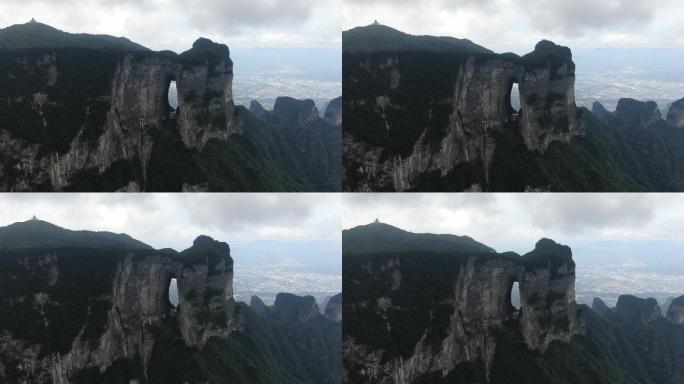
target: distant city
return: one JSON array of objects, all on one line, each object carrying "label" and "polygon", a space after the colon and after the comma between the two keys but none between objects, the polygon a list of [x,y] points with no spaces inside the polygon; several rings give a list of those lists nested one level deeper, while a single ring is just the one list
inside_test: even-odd
[{"label": "distant city", "polygon": [[593,103],[598,100],[610,111],[615,110],[619,99],[624,98],[631,98],[644,101],[655,101],[664,115],[671,103],[684,97],[684,82],[671,81],[641,78],[636,77],[636,73],[627,70],[621,73],[611,74],[607,73],[597,74],[586,74],[578,73],[576,79],[576,100],[578,105],[591,109]]},{"label": "distant city", "polygon": [[239,77],[234,77],[234,99],[237,104],[248,106],[252,100],[257,100],[267,109],[272,109],[277,97],[288,96],[299,99],[312,99],[321,112],[330,100],[341,96],[341,81],[321,80],[301,77],[302,73],[298,70],[293,68],[286,68],[278,71],[257,73],[247,73]]},{"label": "distant city", "polygon": [[585,266],[577,265],[576,270],[576,301],[581,304],[586,304],[590,305],[595,297],[599,297],[610,306],[615,306],[619,295],[628,294],[644,298],[654,297],[662,305],[670,298],[681,296],[684,292],[684,275],[670,275],[662,273],[640,271],[636,268],[625,266],[604,267],[598,266]]},{"label": "distant city", "polygon": [[299,295],[312,295],[320,305],[329,297],[342,291],[342,276],[338,274],[329,274],[299,271],[283,263],[269,266],[265,265],[257,266],[236,264],[234,279],[234,296],[236,300],[249,303],[251,296],[256,295],[268,305],[272,305],[277,294],[282,292],[293,293]]}]

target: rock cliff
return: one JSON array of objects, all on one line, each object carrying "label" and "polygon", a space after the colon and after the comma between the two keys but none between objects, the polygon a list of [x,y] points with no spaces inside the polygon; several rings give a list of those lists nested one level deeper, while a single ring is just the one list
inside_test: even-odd
[{"label": "rock cliff", "polygon": [[329,319],[333,321],[340,322],[342,321],[342,295],[341,293],[331,297],[326,305],[324,315]]},{"label": "rock cliff", "polygon": [[[101,173],[121,161],[136,163],[145,179],[151,154],[158,137],[165,131],[176,131],[187,149],[201,151],[212,137],[226,142],[231,134],[240,134],[235,121],[232,94],[232,64],[227,47],[204,39],[198,39],[191,50],[179,55],[168,52],[85,51],[82,59],[93,62],[73,63],[68,48],[57,49],[46,54],[38,54],[33,51],[10,51],[10,56],[3,62],[11,88],[3,99],[14,108],[29,108],[23,116],[15,116],[16,119],[29,119],[28,123],[15,123],[11,117],[2,128],[0,136],[0,149],[4,157],[8,158],[3,174],[15,175],[4,188],[14,190],[26,190],[41,184],[56,189],[62,189],[70,185],[79,172],[93,168]],[[56,148],[41,143],[44,133],[29,131],[40,129],[34,126],[26,127],[32,118],[29,113],[42,121],[42,130],[56,130],[59,123],[69,128],[67,133],[63,127]],[[73,101],[65,98],[79,86],[75,77],[102,76]],[[176,110],[167,103],[170,82],[176,80],[180,104]],[[19,80],[29,72],[35,80],[27,91]],[[58,108],[67,109],[61,114],[57,113]],[[74,110],[82,107],[84,111]]]},{"label": "rock cliff", "polygon": [[667,114],[667,121],[674,126],[679,128],[684,127],[684,99],[679,99],[681,100],[676,101],[671,105]]},{"label": "rock cliff", "polygon": [[330,101],[325,110],[324,117],[327,122],[334,126],[341,127],[342,125],[342,97],[340,97]]},{"label": "rock cliff", "polygon": [[[391,189],[401,191],[420,187],[422,177],[464,177],[457,173],[466,171],[476,175],[468,187],[475,189],[486,188],[498,141],[503,137],[517,136],[529,151],[543,153],[553,141],[568,142],[575,136],[584,134],[578,122],[574,94],[575,68],[570,50],[547,41],[540,42],[532,53],[522,57],[512,54],[497,55],[483,48],[461,47],[439,50],[408,48],[387,48],[380,44],[368,49],[359,46],[359,34],[370,40],[374,35],[387,33],[391,28],[375,25],[343,33],[343,110],[347,120],[343,140],[343,153],[345,188],[360,191]],[[514,84],[518,84],[521,106],[516,112],[511,105],[511,94]],[[393,40],[408,36],[394,30]]]},{"label": "rock cliff", "polygon": [[[301,159],[318,155],[301,149],[297,153],[273,126],[258,121],[245,108],[234,105],[232,89],[233,65],[228,47],[200,37],[188,51],[178,54],[169,51],[155,52],[128,41],[105,36],[73,35],[36,23],[0,29],[0,46],[6,45],[0,61],[0,190],[13,191],[51,190],[110,191],[293,190],[328,190],[335,187],[318,185],[305,174],[299,173]],[[298,100],[281,105],[280,114],[303,113],[302,118],[288,124],[320,124],[324,119],[310,114],[312,106],[307,110],[288,110],[299,106]],[[177,86],[178,108],[169,106],[169,89],[173,81]],[[340,146],[341,138],[331,135],[329,146]],[[325,153],[340,162],[339,150],[333,154]],[[301,136],[320,133],[305,131]],[[59,42],[51,45],[42,42]]]},{"label": "rock cliff", "polygon": [[[3,322],[1,355],[4,369],[0,372],[0,376],[15,379],[17,383],[72,383],[80,371],[95,368],[102,373],[117,362],[128,361],[141,366],[146,371],[150,365],[159,330],[170,326],[177,329],[186,347],[202,349],[210,338],[227,339],[237,328],[234,312],[233,287],[233,263],[228,246],[207,237],[199,237],[189,249],[181,253],[169,251],[137,250],[121,245],[109,251],[93,248],[94,243],[84,249],[86,253],[75,253],[69,245],[27,252],[18,258],[19,251],[5,250],[3,257],[8,258],[6,266],[14,266],[17,276],[34,282],[23,295],[14,296],[9,291],[2,301],[3,311],[13,307],[12,301],[26,298],[34,308],[38,308],[37,313],[21,312],[24,317]],[[97,273],[111,276],[109,280],[90,283],[98,289],[94,292],[62,292],[82,282],[75,279],[92,267],[103,269]],[[179,307],[173,307],[169,301],[169,286],[172,278],[178,279]],[[111,259],[98,265],[85,267],[79,272],[80,263],[87,263],[87,256]],[[34,329],[35,335],[23,335],[35,321],[44,322],[44,330]],[[83,303],[70,299],[69,295],[81,296],[100,293],[98,297],[85,297]],[[72,330],[61,333],[56,327],[77,327]],[[59,235],[68,236],[69,232],[55,228]],[[74,320],[84,315],[86,320],[81,324]],[[70,319],[74,324],[55,324]],[[47,225],[39,221],[28,225]],[[89,290],[88,285],[74,289]],[[54,345],[56,340],[62,341],[62,345]],[[49,338],[41,338],[44,331]]]},{"label": "rock cliff", "polygon": [[[287,301],[310,304],[311,297],[301,298],[291,295],[285,301],[283,313],[295,313],[294,319],[286,328],[273,321],[261,319],[245,305],[233,300],[233,262],[228,245],[205,236],[198,237],[190,248],[182,252],[167,249],[156,250],[127,236],[101,232],[69,231],[47,223],[35,220],[0,229],[0,382],[33,384],[137,383],[141,384],[224,383],[335,383],[334,377],[322,377],[320,371],[339,373],[339,326],[317,314],[316,304],[299,306],[301,310],[287,312]],[[169,291],[172,279],[176,280],[178,305],[171,304]],[[316,345],[316,352],[304,350],[293,352],[302,343]]]},{"label": "rock cliff", "polygon": [[[547,239],[540,240],[533,251],[523,256],[511,253],[474,252],[476,242],[470,239],[471,247],[444,247],[438,252],[435,244],[449,241],[447,235],[423,235],[421,243],[415,242],[412,249],[388,251],[382,242],[376,242],[373,249],[367,244],[357,244],[359,232],[395,231],[384,224],[377,223],[343,232],[343,289],[345,293],[343,333],[343,381],[351,383],[410,383],[426,377],[443,378],[468,366],[484,378],[488,377],[494,363],[497,348],[507,333],[522,338],[526,350],[545,352],[554,341],[569,342],[579,331],[574,293],[575,268],[570,249]],[[511,292],[516,281],[519,285],[521,306],[515,309],[511,303]],[[353,239],[344,239],[349,233]]]},{"label": "rock cliff", "polygon": [[667,316],[668,320],[676,324],[684,325],[684,296],[680,296],[672,301],[669,308],[667,312]]}]

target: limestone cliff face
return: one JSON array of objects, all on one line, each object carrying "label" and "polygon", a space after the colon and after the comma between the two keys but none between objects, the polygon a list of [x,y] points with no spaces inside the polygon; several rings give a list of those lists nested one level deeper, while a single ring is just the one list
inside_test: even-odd
[{"label": "limestone cliff face", "polygon": [[[464,167],[480,167],[483,180],[474,180],[462,189],[481,189],[486,186],[498,139],[504,135],[518,136],[530,151],[544,152],[553,141],[568,142],[575,136],[584,133],[578,124],[574,93],[575,69],[570,50],[542,40],[531,54],[521,57],[511,54],[430,52],[409,51],[345,52],[343,81],[344,95],[343,108],[347,121],[344,131],[344,177],[349,189],[361,191],[391,189],[400,191],[420,187],[419,177],[427,175],[446,177]],[[521,107],[519,111],[513,109],[510,102],[513,84],[519,84]]]},{"label": "limestone cliff face", "polygon": [[[345,292],[356,292],[345,299],[343,330],[344,383],[411,383],[429,374],[444,377],[464,364],[480,369],[483,377],[488,377],[502,333],[520,334],[528,350],[544,352],[553,341],[566,342],[579,332],[574,290],[575,269],[569,248],[547,240],[541,240],[532,252],[521,257],[513,253],[472,255],[452,251],[441,255],[430,252],[359,253],[345,251],[343,283]],[[511,292],[515,282],[519,283],[521,307],[517,309],[511,305]]]},{"label": "limestone cliff face", "polygon": [[331,297],[327,304],[325,308],[324,314],[326,318],[333,321],[340,322],[342,321],[342,295],[341,293]]},{"label": "limestone cliff face", "polygon": [[616,306],[613,311],[616,321],[624,323],[646,325],[662,318],[661,312],[657,302],[654,298],[643,299],[630,295],[621,295],[618,299]]},{"label": "limestone cliff face", "polygon": [[[117,362],[128,361],[134,366],[140,366],[146,374],[159,332],[170,327],[178,330],[186,347],[202,350],[210,337],[226,339],[237,329],[233,295],[233,262],[227,244],[218,242],[206,237],[199,237],[191,248],[179,254],[174,251],[117,251],[100,255],[98,250],[88,251],[88,257],[107,257],[117,261],[111,264],[113,280],[95,283],[104,287],[102,296],[89,303],[88,315],[91,319],[82,324],[71,324],[82,327],[64,351],[51,350],[40,342],[32,342],[13,333],[11,329],[4,329],[0,339],[0,362],[15,362],[14,373],[8,373],[1,363],[0,379],[14,376],[17,383],[26,384],[46,383],[65,384],[74,382],[75,376],[85,369],[94,369],[102,373]],[[49,255],[29,257],[18,263],[34,279],[48,278],[49,287],[75,283],[61,280],[63,274],[73,279],[75,268],[83,268],[83,260],[71,265],[73,256],[70,250],[57,250]],[[56,308],[65,313],[81,310],[74,302],[63,301],[45,292],[37,292],[35,296],[36,304],[42,308]],[[169,285],[172,278],[177,278],[179,306],[174,308],[169,301]],[[44,314],[45,327],[49,329],[52,318]],[[97,321],[101,321],[101,326],[95,326]]]},{"label": "limestone cliff face", "polygon": [[680,100],[673,102],[668,112],[667,117],[667,122],[679,128],[684,127],[684,99],[680,99]]},{"label": "limestone cliff face", "polygon": [[341,127],[342,125],[342,97],[340,97],[330,101],[324,113],[324,119],[329,123],[334,126]]},{"label": "limestone cliff face", "polygon": [[[200,38],[189,51],[179,55],[169,52],[110,52],[86,51],[82,60],[92,59],[94,63],[84,62],[78,67],[70,62],[69,51],[56,50],[49,54],[23,56],[13,51],[14,62],[5,63],[10,72],[9,79],[21,85],[23,76],[32,76],[31,102],[27,104],[24,90],[8,91],[17,95],[2,101],[21,111],[17,116],[25,120],[40,119],[45,130],[54,132],[63,131],[64,119],[83,120],[83,124],[73,123],[73,132],[63,132],[58,140],[68,140],[58,148],[41,142],[45,140],[45,133],[28,133],[20,128],[21,124],[8,118],[0,128],[0,150],[5,164],[1,176],[11,176],[2,189],[16,191],[31,190],[41,185],[55,190],[68,187],[79,172],[95,169],[100,174],[119,161],[125,161],[140,169],[144,180],[152,150],[158,137],[168,130],[178,132],[186,148],[201,151],[209,139],[216,138],[224,141],[240,131],[235,121],[232,91],[233,64],[227,47]],[[59,109],[76,108],[66,104],[73,101],[64,95],[76,86],[74,76],[93,77],[97,85],[86,84],[82,95],[84,111],[70,111],[60,114]],[[168,105],[167,97],[170,81],[176,81],[180,106],[175,110]],[[144,187],[135,182],[126,189],[138,190]],[[81,73],[70,73],[81,67]]]},{"label": "limestone cliff face", "polygon": [[667,319],[675,324],[684,325],[684,296],[681,296],[673,300],[667,312]]}]

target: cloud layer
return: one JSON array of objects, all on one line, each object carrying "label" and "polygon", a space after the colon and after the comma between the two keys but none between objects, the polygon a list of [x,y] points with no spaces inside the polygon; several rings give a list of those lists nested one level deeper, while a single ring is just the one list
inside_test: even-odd
[{"label": "cloud layer", "polygon": [[201,35],[227,43],[235,43],[273,45],[306,45],[327,46],[336,45],[339,41],[341,0],[321,0],[314,2],[303,0],[80,0],[5,0],[0,3],[0,27],[26,22],[32,18],[69,32],[100,33],[126,37],[156,50],[167,49],[179,50],[187,49],[194,40]]},{"label": "cloud layer", "polygon": [[347,228],[368,223],[377,218],[382,221],[410,231],[467,235],[494,247],[503,244],[523,244],[528,250],[540,237],[549,237],[563,242],[614,240],[627,241],[684,240],[684,197],[673,194],[509,194],[355,194],[343,196],[343,226]]},{"label": "cloud layer", "polygon": [[663,0],[656,3],[639,0],[575,0],[571,1],[551,0],[486,0],[482,1],[460,0],[417,0],[411,1],[381,0],[371,3],[361,0],[344,0],[343,25],[345,29],[360,25],[366,25],[377,19],[382,23],[415,34],[445,35],[468,38],[486,46],[501,51],[512,50],[524,53],[532,48],[536,42],[545,37],[569,45],[601,46],[605,45],[626,46],[656,44],[662,46],[681,43],[680,21],[684,13],[684,4],[673,0]]},{"label": "cloud layer", "polygon": [[273,241],[318,241],[337,242],[340,236],[341,195],[323,194],[249,194],[4,194],[0,195],[0,225],[4,226],[14,222],[27,220],[34,214],[39,218],[70,229],[101,230],[128,234],[157,248],[171,247],[180,250],[189,247],[196,236],[204,234],[226,242]]}]

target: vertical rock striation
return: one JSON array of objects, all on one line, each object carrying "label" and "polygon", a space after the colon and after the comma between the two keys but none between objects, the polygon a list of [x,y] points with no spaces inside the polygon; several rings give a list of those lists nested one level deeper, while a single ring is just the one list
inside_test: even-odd
[{"label": "vertical rock striation", "polygon": [[[447,243],[464,240],[444,235],[414,235],[413,249],[383,251],[385,246],[378,242],[374,250],[369,251],[368,245],[355,242],[363,238],[354,233],[354,240],[343,241],[344,263],[343,290],[352,294],[345,295],[343,331],[344,383],[411,383],[423,377],[444,377],[464,366],[475,367],[475,372],[486,379],[494,362],[497,346],[506,334],[518,335],[530,351],[545,352],[552,342],[567,342],[579,332],[575,299],[575,268],[570,249],[547,239],[540,240],[533,251],[525,255],[473,252],[473,245],[448,248]],[[521,307],[517,309],[511,305],[511,292],[515,282],[519,283]],[[343,237],[353,231],[376,231],[377,224],[346,231]]]},{"label": "vertical rock striation", "polygon": [[669,110],[667,114],[667,122],[678,128],[684,127],[684,99],[679,99],[681,100],[676,101],[671,105]]},{"label": "vertical rock striation", "polygon": [[[7,111],[7,124],[0,128],[0,153],[5,159],[1,176],[11,175],[11,183],[2,188],[17,191],[35,189],[37,185],[59,190],[68,187],[81,171],[95,170],[100,174],[118,162],[124,161],[139,169],[144,181],[153,147],[160,137],[171,132],[181,136],[185,148],[200,151],[211,138],[226,141],[233,134],[240,134],[239,124],[235,122],[232,88],[233,66],[227,46],[199,38],[191,49],[179,55],[169,52],[135,51],[85,51],[53,50],[51,54],[38,56],[13,50],[1,64],[8,73],[9,85],[5,90],[9,96],[3,102],[14,107]],[[177,82],[179,105],[175,110],[168,103],[168,92],[171,81]],[[97,79],[85,85],[78,96],[84,100],[74,100],[72,87],[83,86],[75,81],[83,76]],[[49,145],[45,143],[46,134],[20,128],[26,125],[32,130],[40,125],[55,137]],[[36,90],[15,87],[30,75]],[[25,106],[27,92],[31,92],[32,103]],[[79,60],[92,62],[73,62],[73,55],[80,55]],[[144,187],[136,183],[128,189],[140,189]],[[12,121],[16,117],[22,121]]]},{"label": "vertical rock striation", "polygon": [[[570,49],[547,41],[539,42],[533,52],[522,57],[512,54],[495,54],[481,47],[468,49],[461,47],[430,50],[430,41],[436,45],[439,38],[426,38],[419,47],[385,48],[381,45],[366,49],[359,48],[359,31],[351,30],[343,36],[344,93],[343,108],[347,121],[344,131],[344,176],[349,189],[362,191],[391,189],[399,191],[420,188],[422,177],[457,178],[454,189],[482,189],[486,187],[498,140],[518,137],[530,151],[544,153],[552,142],[568,142],[575,136],[584,134],[577,120],[574,91],[575,69]],[[514,84],[518,84],[521,106],[517,111],[511,106],[511,94]],[[388,31],[377,31],[386,27],[370,26],[366,39]]]},{"label": "vertical rock striation", "polygon": [[[86,321],[82,324],[75,322],[70,325],[81,328],[70,342],[63,334],[51,336],[69,343],[59,349],[31,342],[14,334],[13,329],[22,325],[5,326],[1,337],[0,362],[16,364],[17,356],[21,356],[19,365],[14,367],[16,383],[73,383],[80,371],[93,369],[101,373],[122,362],[142,368],[142,374],[146,376],[159,335],[169,329],[179,334],[187,348],[202,350],[210,338],[227,339],[236,328],[233,293],[233,261],[227,244],[202,236],[194,242],[192,247],[181,253],[169,250],[127,250],[123,248],[110,251],[95,248],[87,250],[85,257],[104,259],[97,268],[99,273],[112,276],[112,280],[92,282],[103,290],[101,296],[88,299]],[[36,295],[44,308],[55,308],[66,315],[73,316],[81,310],[78,303],[67,297],[51,297],[49,290],[73,286],[77,282],[58,280],[63,273],[66,279],[74,279],[89,261],[77,259],[72,248],[63,248],[46,258],[37,253],[20,262],[32,280],[48,277],[50,283],[46,291]],[[175,308],[169,301],[169,286],[172,278],[178,279],[179,305]],[[55,320],[52,314],[43,314],[47,333]],[[71,292],[69,296],[83,296],[83,292]],[[28,320],[36,316],[25,312]],[[40,289],[41,284],[34,284],[33,289]],[[0,378],[5,376],[6,372],[0,372]]]},{"label": "vertical rock striation", "polygon": [[673,300],[667,312],[667,319],[675,324],[684,325],[684,296],[681,296]]}]

